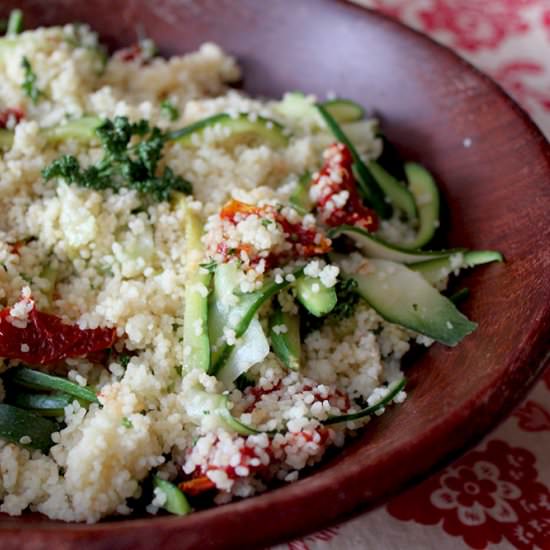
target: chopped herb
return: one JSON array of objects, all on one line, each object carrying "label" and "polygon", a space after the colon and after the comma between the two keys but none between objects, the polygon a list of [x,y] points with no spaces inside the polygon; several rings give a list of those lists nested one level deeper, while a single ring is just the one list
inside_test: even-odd
[{"label": "chopped herb", "polygon": [[351,278],[338,281],[335,287],[337,298],[337,303],[330,315],[339,320],[343,320],[352,316],[359,301],[360,297],[357,291],[357,287],[358,285],[356,280]]},{"label": "chopped herb", "polygon": [[182,365],[176,365],[175,369],[177,374],[182,377],[183,367]]},{"label": "chopped herb", "polygon": [[[174,173],[170,167],[165,167],[162,175],[157,175],[159,162],[162,156],[162,151],[166,138],[159,128],[149,126],[148,122],[144,120],[131,124],[127,117],[116,116],[113,120],[106,120],[95,130],[103,145],[104,157],[96,164],[82,170],[77,158],[71,155],[64,155],[53,162],[42,171],[44,179],[60,178],[71,184],[98,190],[109,189],[117,190],[126,187],[151,196],[158,201],[168,201],[173,191],[191,195],[192,187],[190,183]],[[141,138],[136,144],[130,144],[133,137]]]},{"label": "chopped herb", "polygon": [[23,16],[22,11],[18,9],[13,9],[10,13],[7,25],[6,35],[16,35],[21,33],[23,29]]},{"label": "chopped herb", "polygon": [[206,270],[210,273],[211,273],[215,272],[217,265],[217,263],[214,259],[209,262],[199,264],[201,268]]},{"label": "chopped herb", "polygon": [[168,100],[161,101],[160,107],[162,112],[169,120],[174,121],[178,119],[180,115],[179,110],[173,104],[173,103]]},{"label": "chopped herb", "polygon": [[414,311],[418,311],[418,304],[414,303],[412,305]]},{"label": "chopped herb", "polygon": [[133,424],[130,419],[126,418],[128,417],[123,417],[121,421],[122,426],[128,429],[129,429],[133,428]]},{"label": "chopped herb", "polygon": [[29,283],[32,283],[32,277],[24,273],[20,273],[20,277],[24,280]]},{"label": "chopped herb", "polygon": [[24,71],[24,80],[22,86],[21,86],[26,95],[30,98],[35,105],[44,93],[38,88],[37,83],[37,77],[33,70],[28,58],[24,56],[21,62],[21,66]]},{"label": "chopped herb", "polygon": [[8,269],[6,265],[4,264],[6,263],[0,263],[0,267],[2,267],[6,273],[7,271],[8,273]]},{"label": "chopped herb", "polygon": [[262,226],[266,227],[270,226],[273,222],[272,220],[265,218],[261,220],[261,222]]},{"label": "chopped herb", "polygon": [[131,358],[130,355],[126,354],[122,354],[118,359],[119,364],[124,368],[126,368],[127,367],[129,363]]}]

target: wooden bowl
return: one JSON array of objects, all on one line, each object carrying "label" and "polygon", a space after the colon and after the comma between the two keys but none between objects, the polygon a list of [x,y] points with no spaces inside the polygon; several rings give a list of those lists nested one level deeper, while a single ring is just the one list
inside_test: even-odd
[{"label": "wooden bowl", "polygon": [[[140,23],[166,54],[184,53],[211,39],[238,57],[245,71],[244,88],[252,94],[278,96],[288,90],[300,89],[322,95],[331,89],[371,107],[382,119],[385,132],[407,157],[424,162],[436,175],[450,208],[448,245],[502,250],[507,264],[485,266],[463,276],[460,285],[470,287],[471,296],[462,307],[466,314],[480,324],[478,330],[454,349],[435,344],[410,370],[409,399],[379,419],[322,468],[303,480],[254,498],[197,513],[185,518],[168,517],[107,521],[94,525],[60,524],[35,515],[0,519],[0,546],[4,549],[163,549],[247,547],[272,543],[323,527],[396,490],[452,457],[485,433],[517,403],[543,367],[550,331],[550,153],[548,144],[526,115],[491,81],[441,46],[390,20],[345,3],[328,0],[187,0],[127,1],[19,0],[10,3],[24,9],[29,25],[84,21],[90,23],[112,47],[135,42],[135,26]],[[7,12],[10,2],[3,2],[2,11]],[[467,137],[472,147],[463,146]]]}]

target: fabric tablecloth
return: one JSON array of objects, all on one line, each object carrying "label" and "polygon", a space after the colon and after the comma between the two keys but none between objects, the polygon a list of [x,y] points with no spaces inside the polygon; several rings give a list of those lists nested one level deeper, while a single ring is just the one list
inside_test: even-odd
[{"label": "fabric tablecloth", "polygon": [[[445,550],[471,548],[478,549],[550,549],[550,368],[521,405],[474,449],[446,468],[382,506],[352,520],[280,546],[276,550],[333,550],[370,549]],[[531,116],[545,134],[550,138],[550,0],[355,0],[360,4],[380,11],[426,34],[455,51],[497,81]]]}]

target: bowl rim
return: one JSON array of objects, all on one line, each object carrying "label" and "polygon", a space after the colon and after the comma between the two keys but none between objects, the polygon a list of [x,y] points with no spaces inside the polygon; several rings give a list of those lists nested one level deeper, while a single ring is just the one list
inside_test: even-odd
[{"label": "bowl rim", "polygon": [[[546,346],[550,336],[550,305],[532,337],[533,344],[527,351],[522,345],[514,348],[515,355],[508,364],[510,372],[516,373],[514,392],[505,404],[491,408],[490,404],[502,402],[501,389],[490,381],[468,400],[473,404],[467,412],[454,410],[431,427],[406,450],[414,457],[426,446],[442,446],[442,442],[460,426],[470,423],[482,413],[486,416],[475,431],[462,438],[431,465],[414,466],[415,473],[404,483],[381,495],[366,495],[363,502],[352,508],[342,507],[339,512],[332,514],[328,524],[323,522],[325,527],[353,517],[383,502],[396,493],[436,472],[476,444],[516,406],[546,367],[550,367],[550,349]],[[81,539],[89,539],[129,532],[166,528],[183,533],[193,528],[200,528],[218,518],[231,514],[238,518],[239,514],[257,507],[280,507],[290,498],[299,500],[305,506],[316,501],[320,502],[334,481],[327,472],[332,469],[330,465],[322,471],[313,473],[297,482],[239,501],[197,512],[183,518],[171,516],[103,520],[95,524],[50,522],[16,524],[17,518],[6,524],[0,523],[0,540],[9,536],[17,536],[24,532],[43,535],[45,544],[53,544],[58,537],[72,533],[70,549]],[[538,127],[523,108],[494,80],[445,45],[441,44],[424,34],[382,13],[357,4],[350,0],[338,0],[337,4],[343,8],[356,11],[358,17],[371,17],[400,32],[409,34],[423,49],[434,51],[448,64],[459,65],[504,100],[506,107],[515,113],[522,124],[521,132],[528,132],[538,141],[539,155],[545,160],[550,172],[550,145]],[[276,543],[309,533],[322,526],[309,522],[299,528],[288,529],[276,536],[268,535],[257,544]],[[387,464],[381,469],[387,472],[403,458],[403,450],[391,448],[380,455],[379,462]],[[357,470],[340,472],[339,481],[349,481],[357,478]]]}]

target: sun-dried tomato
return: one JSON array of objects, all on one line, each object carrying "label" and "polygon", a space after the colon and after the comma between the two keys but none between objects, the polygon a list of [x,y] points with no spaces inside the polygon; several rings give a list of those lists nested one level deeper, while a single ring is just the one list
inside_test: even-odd
[{"label": "sun-dried tomato", "polygon": [[22,301],[31,306],[24,320],[13,318],[10,313],[12,308],[7,307],[0,311],[0,357],[11,359],[18,359],[30,364],[44,365],[55,363],[66,358],[85,357],[91,354],[112,347],[116,337],[116,329],[112,328],[80,329],[77,325],[65,324],[62,319],[54,315],[38,311],[32,299],[23,297]]},{"label": "sun-dried tomato", "polygon": [[378,228],[378,218],[374,211],[364,206],[357,190],[357,185],[352,170],[353,159],[349,150],[344,144],[334,143],[324,153],[324,164],[316,177],[312,182],[313,194],[316,198],[317,210],[321,219],[325,224],[333,227],[343,225],[356,225],[373,232]]},{"label": "sun-dried tomato", "polygon": [[215,488],[215,484],[207,476],[203,475],[183,482],[179,484],[179,489],[187,495],[190,496],[196,496],[203,493],[211,490]]},{"label": "sun-dried tomato", "polygon": [[13,125],[17,125],[25,116],[25,113],[22,108],[18,107],[10,107],[0,111],[0,128],[4,129],[8,127],[9,120],[13,121]]}]

